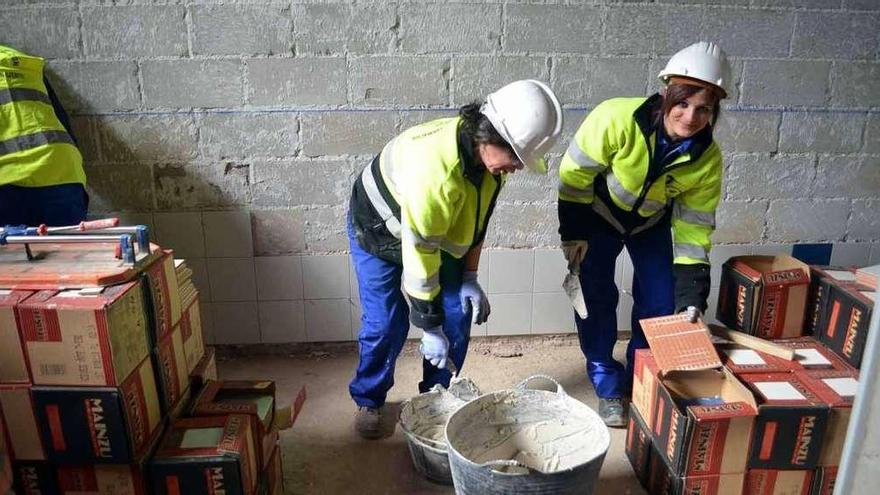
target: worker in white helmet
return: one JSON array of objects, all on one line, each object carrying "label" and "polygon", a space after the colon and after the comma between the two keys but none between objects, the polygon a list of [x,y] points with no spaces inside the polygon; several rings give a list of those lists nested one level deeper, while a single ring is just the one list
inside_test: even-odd
[{"label": "worker in white helmet", "polygon": [[[589,316],[585,320],[574,314],[581,346],[587,360],[587,373],[600,399],[599,412],[608,426],[625,426],[624,400],[630,392],[634,350],[648,346],[638,320],[686,310],[694,322],[705,309],[710,286],[709,265],[710,236],[715,227],[715,211],[721,197],[722,153],[712,134],[719,115],[721,100],[727,96],[731,85],[729,64],[723,51],[714,43],[698,42],[676,53],[658,75],[663,88],[651,97],[613,98],[599,104],[582,122],[561,162],[558,209],[563,253],[571,266],[579,267],[581,285]],[[628,346],[626,368],[611,356],[617,337],[618,289],[614,281],[615,261],[625,245],[634,267],[633,287],[632,336]]]},{"label": "worker in white helmet", "polygon": [[349,388],[358,410],[354,427],[365,439],[384,436],[380,419],[387,392],[392,386],[396,360],[411,325],[422,329],[423,379],[418,388],[423,393],[437,383],[448,386],[451,375],[449,368],[461,369],[467,351],[471,323],[481,324],[489,318],[490,304],[476,277],[485,230],[507,175],[526,167],[538,173],[547,173],[545,155],[558,139],[562,126],[561,106],[551,89],[541,81],[523,80],[506,85],[488,96],[484,102],[462,106],[457,117],[438,119],[410,128],[391,140],[362,172],[353,187],[348,222],[348,231],[363,313],[359,339],[359,364]]}]

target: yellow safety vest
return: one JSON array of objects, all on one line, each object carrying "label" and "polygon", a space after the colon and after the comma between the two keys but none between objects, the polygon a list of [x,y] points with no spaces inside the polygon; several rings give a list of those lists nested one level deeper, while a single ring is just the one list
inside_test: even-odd
[{"label": "yellow safety vest", "polygon": [[73,183],[85,184],[86,180],[80,152],[56,115],[43,82],[44,59],[28,55],[0,45],[0,185],[14,185],[26,187],[39,187]]}]

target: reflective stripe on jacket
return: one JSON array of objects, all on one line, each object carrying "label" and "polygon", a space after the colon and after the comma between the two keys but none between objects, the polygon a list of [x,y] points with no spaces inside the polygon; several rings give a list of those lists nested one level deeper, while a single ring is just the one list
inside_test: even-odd
[{"label": "reflective stripe on jacket", "polygon": [[43,78],[44,59],[28,55],[0,45],[0,185],[16,185],[26,187],[39,187],[73,183],[85,184],[86,178],[82,166],[82,156],[53,109]]},{"label": "reflective stripe on jacket", "polygon": [[[501,176],[494,176],[474,161],[471,141],[459,129],[460,117],[431,121],[406,130],[388,143],[376,160],[361,173],[353,191],[352,218],[357,231],[372,227],[369,220],[362,220],[366,202],[373,210],[385,238],[358,232],[359,243],[369,252],[380,255],[379,249],[390,244],[387,240],[389,236],[399,240],[400,261],[403,266],[403,288],[414,303],[413,312],[420,312],[419,300],[434,307],[426,312],[442,315],[437,297],[440,292],[439,274],[442,250],[455,258],[461,258],[473,247],[481,243],[498,194],[505,179]],[[367,201],[360,199],[362,192]]]},{"label": "reflective stripe on jacket", "polygon": [[[715,227],[715,211],[720,199],[723,170],[721,150],[711,137],[711,128],[706,128],[695,136],[695,145],[661,168],[652,165],[657,133],[651,122],[652,113],[661,102],[659,94],[646,98],[614,98],[601,103],[586,118],[576,133],[561,162],[559,194],[561,209],[564,202],[592,205],[592,210],[621,232],[632,234],[656,224],[671,210],[675,264],[708,263],[708,255],[711,245],[710,236]],[[564,223],[559,230],[564,233],[567,227]]]}]

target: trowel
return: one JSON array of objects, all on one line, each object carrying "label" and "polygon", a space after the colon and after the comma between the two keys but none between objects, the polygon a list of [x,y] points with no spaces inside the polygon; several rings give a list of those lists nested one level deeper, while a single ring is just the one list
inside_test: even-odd
[{"label": "trowel", "polygon": [[571,303],[573,308],[581,319],[586,319],[588,315],[587,309],[585,303],[579,278],[579,266],[570,264],[568,268],[568,272],[565,276],[562,286]]}]

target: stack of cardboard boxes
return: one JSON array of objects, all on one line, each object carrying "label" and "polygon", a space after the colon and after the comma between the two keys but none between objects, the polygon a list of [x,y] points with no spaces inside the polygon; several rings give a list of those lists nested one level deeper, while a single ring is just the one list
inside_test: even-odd
[{"label": "stack of cardboard boxes", "polygon": [[877,283],[869,268],[858,281],[855,271],[810,267],[789,256],[750,256],[733,258],[723,266],[717,318],[727,327],[772,341],[793,357],[789,359],[732,343],[716,344],[702,323],[692,324],[679,315],[642,321],[651,350],[637,351],[626,451],[640,480],[652,494],[678,493],[772,495],[793,493],[831,495],[858,382],[858,373]]}]

